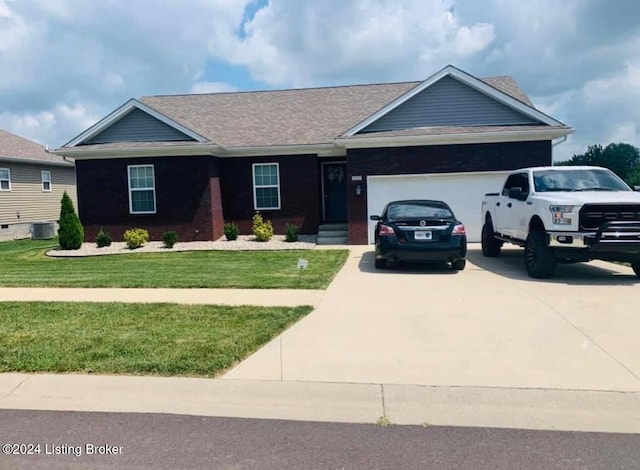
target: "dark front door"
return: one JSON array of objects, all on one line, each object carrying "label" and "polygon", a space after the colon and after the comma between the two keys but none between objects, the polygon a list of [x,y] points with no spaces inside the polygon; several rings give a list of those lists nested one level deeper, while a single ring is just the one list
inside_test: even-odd
[{"label": "dark front door", "polygon": [[344,222],[347,220],[346,203],[347,196],[346,163],[327,163],[322,165],[323,169],[323,196],[324,222]]}]

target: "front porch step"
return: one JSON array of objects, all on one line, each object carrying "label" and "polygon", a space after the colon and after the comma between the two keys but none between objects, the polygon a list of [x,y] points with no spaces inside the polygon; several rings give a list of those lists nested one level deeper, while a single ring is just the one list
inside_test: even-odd
[{"label": "front porch step", "polygon": [[317,245],[344,245],[348,243],[348,228],[347,224],[331,223],[333,224],[324,224],[320,225],[318,230]]},{"label": "front porch step", "polygon": [[346,237],[322,237],[318,236],[317,241],[317,245],[344,245],[348,244],[348,238]]},{"label": "front porch step", "polygon": [[330,223],[328,224],[321,224],[318,229],[319,233],[325,231],[329,231],[340,230],[344,231],[348,230],[348,225],[345,223]]},{"label": "front porch step", "polygon": [[346,230],[323,230],[318,232],[318,238],[331,237],[348,237],[348,231]]}]

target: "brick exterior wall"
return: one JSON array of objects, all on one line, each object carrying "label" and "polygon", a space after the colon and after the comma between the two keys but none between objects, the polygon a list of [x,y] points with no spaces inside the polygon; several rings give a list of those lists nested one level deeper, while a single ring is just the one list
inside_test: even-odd
[{"label": "brick exterior wall", "polygon": [[272,221],[276,233],[283,234],[287,223],[298,225],[301,234],[316,234],[318,229],[320,210],[320,179],[318,159],[316,155],[295,155],[293,156],[256,157],[245,157],[221,159],[221,189],[225,221],[238,223],[241,234],[251,234],[252,218],[255,212],[254,205],[252,164],[257,163],[279,163],[281,210],[260,210],[264,218]]},{"label": "brick exterior wall", "polygon": [[[114,241],[121,241],[125,230],[135,227],[148,229],[151,240],[160,240],[163,232],[175,229],[181,241],[202,240],[211,240],[223,234],[222,221],[224,217],[220,200],[218,157],[167,157],[77,160],[76,165],[79,215],[85,229],[85,241],[92,242],[101,228],[110,233]],[[156,199],[156,214],[129,214],[128,176],[127,169],[128,165],[139,165],[154,164]]]},{"label": "brick exterior wall", "polygon": [[[350,149],[347,154],[348,196],[349,244],[368,244],[367,198],[367,175],[388,175],[467,172],[510,170],[524,167],[550,165],[552,161],[551,141],[533,141],[527,142],[447,145],[365,149]],[[356,195],[356,185],[361,185],[361,196]],[[352,181],[352,176],[361,176],[363,181]]]}]

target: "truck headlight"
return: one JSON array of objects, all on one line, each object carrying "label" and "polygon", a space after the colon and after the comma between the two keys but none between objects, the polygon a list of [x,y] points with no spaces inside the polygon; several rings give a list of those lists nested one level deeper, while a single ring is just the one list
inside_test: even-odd
[{"label": "truck headlight", "polygon": [[574,206],[570,205],[556,205],[548,207],[552,215],[552,223],[555,225],[570,225],[572,221],[573,212]]}]

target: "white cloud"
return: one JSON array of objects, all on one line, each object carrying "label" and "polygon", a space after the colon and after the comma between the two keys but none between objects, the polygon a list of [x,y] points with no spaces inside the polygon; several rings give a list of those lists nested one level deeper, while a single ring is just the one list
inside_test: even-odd
[{"label": "white cloud", "polygon": [[61,135],[66,135],[68,141],[79,129],[83,130],[91,126],[102,116],[80,104],[71,105],[65,104],[58,104],[51,108],[31,113],[18,113],[4,112],[0,113],[0,128],[6,129],[16,134],[30,139],[43,145],[49,145],[49,147],[56,147],[64,143],[60,141]]},{"label": "white cloud", "polygon": [[53,112],[56,117],[57,136],[54,145],[60,145],[84,129],[85,119],[74,114],[65,115],[59,103],[77,103],[103,117],[129,98],[152,94],[189,92],[195,81],[194,76],[202,75],[209,57],[207,45],[214,31],[232,33],[241,20],[246,6],[252,0],[167,0],[159,3],[154,0],[88,2],[84,0],[34,0],[0,1],[0,101],[3,105],[2,123],[6,129],[36,139],[47,136],[43,113]]},{"label": "white cloud", "polygon": [[198,82],[193,85],[191,89],[191,93],[196,94],[214,93],[221,92],[230,92],[237,91],[237,87],[233,86],[233,85],[221,82],[208,82],[204,81],[202,82]]},{"label": "white cloud", "polygon": [[278,86],[301,86],[350,82],[360,82],[415,79],[428,76],[447,63],[454,63],[487,47],[493,41],[493,28],[490,24],[473,22],[462,24],[451,10],[455,2],[448,0],[350,0],[327,0],[320,2],[301,2],[297,0],[273,0],[257,12],[252,20],[245,24],[242,36],[217,35],[210,45],[211,53],[216,57],[234,64],[245,66],[256,79]]}]

